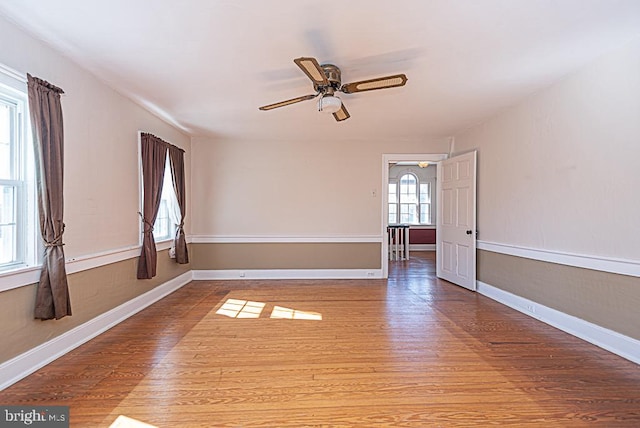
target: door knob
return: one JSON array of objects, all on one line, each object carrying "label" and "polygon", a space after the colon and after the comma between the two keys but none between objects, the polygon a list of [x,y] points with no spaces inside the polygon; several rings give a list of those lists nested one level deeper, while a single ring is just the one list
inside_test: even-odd
[{"label": "door knob", "polygon": [[472,230],[467,230],[466,233],[467,235],[471,235],[472,234]]}]

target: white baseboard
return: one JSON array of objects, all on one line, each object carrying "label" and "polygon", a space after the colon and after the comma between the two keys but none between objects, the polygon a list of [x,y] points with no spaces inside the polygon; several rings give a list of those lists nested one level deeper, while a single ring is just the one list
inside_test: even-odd
[{"label": "white baseboard", "polygon": [[496,301],[568,333],[640,365],[640,341],[559,311],[505,291],[477,280],[477,292]]},{"label": "white baseboard", "polygon": [[183,286],[192,280],[192,271],[189,271],[145,293],[66,332],[59,336],[7,361],[0,365],[0,391],[16,382],[111,328],[147,307]]},{"label": "white baseboard", "polygon": [[363,279],[382,278],[382,269],[272,269],[268,270],[193,270],[193,280],[231,280],[235,279],[239,280],[254,279]]},{"label": "white baseboard", "polygon": [[435,251],[436,249],[436,244],[410,244],[409,249],[410,252],[417,251]]}]

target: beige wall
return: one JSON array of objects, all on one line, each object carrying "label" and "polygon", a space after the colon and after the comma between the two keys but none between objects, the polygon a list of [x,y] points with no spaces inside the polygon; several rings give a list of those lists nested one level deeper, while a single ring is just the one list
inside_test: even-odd
[{"label": "beige wall", "polygon": [[[192,145],[193,188],[193,198],[199,204],[192,217],[192,231],[193,235],[242,237],[250,236],[378,236],[382,234],[382,201],[381,197],[382,185],[382,153],[447,153],[449,149],[448,140],[444,138],[419,141],[394,141],[382,142],[354,141],[348,144],[338,144],[331,140],[311,136],[305,141],[229,141],[222,139],[194,138]],[[334,127],[340,124],[328,123]]]},{"label": "beige wall", "polygon": [[[139,203],[137,134],[139,130],[150,132],[186,150],[186,170],[190,174],[190,138],[107,86],[85,70],[0,18],[0,40],[12,42],[2,44],[0,63],[24,73],[28,73],[46,80],[62,88],[65,92],[62,98],[65,140],[65,253],[68,259],[139,244]],[[186,186],[190,194],[190,182]]]},{"label": "beige wall", "polygon": [[[456,137],[456,152],[478,149],[478,228],[480,241],[524,248],[550,251],[554,254],[578,254],[588,265],[590,257],[621,259],[639,263],[640,211],[638,160],[640,155],[640,40],[602,58],[588,67],[483,124]],[[640,301],[640,278],[565,266],[479,250],[478,278],[485,283],[640,340],[640,327],[637,314]]]},{"label": "beige wall", "polygon": [[[49,81],[65,90],[62,100],[65,134],[65,252],[68,260],[137,246],[139,242],[138,130],[153,133],[186,150],[185,167],[190,177],[190,138],[118,93],[64,57],[0,18],[0,63],[24,73],[28,73]],[[35,294],[35,285],[28,285],[0,293],[0,363],[71,329],[106,311],[111,309],[190,269],[189,265],[179,266],[169,260],[166,251],[159,254],[159,275],[151,281],[135,280],[137,260],[132,259],[76,273],[69,277],[70,295],[74,315],[58,321],[35,321],[32,316]],[[187,195],[190,202],[190,181],[187,181]]]},{"label": "beige wall", "polygon": [[640,188],[640,174],[637,169],[640,153],[640,40],[613,53],[489,121],[456,137],[455,150],[459,152],[478,148],[478,227],[480,240],[569,253],[634,260],[640,260],[638,240],[640,236],[640,198],[635,196]]},{"label": "beige wall", "polygon": [[73,315],[56,321],[42,321],[33,319],[36,288],[35,284],[6,291],[0,293],[0,335],[3,345],[0,349],[0,364],[66,332],[152,289],[157,286],[190,270],[190,265],[180,265],[168,258],[168,250],[158,252],[158,275],[151,280],[136,280],[137,258],[130,259],[69,275],[68,279]]},{"label": "beige wall", "polygon": [[235,270],[268,269],[381,269],[381,243],[218,243],[211,244],[192,244],[193,249],[191,262],[193,270]]},{"label": "beige wall", "polygon": [[486,251],[478,251],[478,280],[516,295],[636,339],[640,341],[640,318],[637,311],[640,306],[640,280],[634,277],[545,262]]}]

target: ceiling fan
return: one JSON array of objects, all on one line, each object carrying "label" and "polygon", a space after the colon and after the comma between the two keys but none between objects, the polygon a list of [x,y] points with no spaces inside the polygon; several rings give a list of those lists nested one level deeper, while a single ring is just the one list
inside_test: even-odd
[{"label": "ceiling fan", "polygon": [[318,111],[332,113],[336,121],[342,121],[348,119],[350,115],[341,100],[335,96],[336,91],[346,94],[404,86],[407,80],[405,73],[349,83],[342,85],[341,80],[341,70],[333,64],[326,64],[320,65],[314,57],[301,57],[294,60],[295,64],[307,75],[312,82],[316,93],[259,107],[259,109],[265,111],[316,98],[320,96],[318,103]]}]

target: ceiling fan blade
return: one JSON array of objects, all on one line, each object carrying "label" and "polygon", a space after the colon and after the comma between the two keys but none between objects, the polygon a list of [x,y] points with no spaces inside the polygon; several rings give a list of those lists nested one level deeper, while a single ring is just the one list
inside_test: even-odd
[{"label": "ceiling fan blade", "polygon": [[335,120],[339,122],[348,119],[350,116],[344,105],[344,103],[342,103],[341,108],[337,112],[333,113]]},{"label": "ceiling fan blade", "polygon": [[407,80],[406,74],[395,75],[360,81],[346,84],[341,87],[341,92],[349,94],[359,92],[404,86]]},{"label": "ceiling fan blade", "polygon": [[259,110],[261,110],[265,111],[285,106],[303,101],[314,99],[318,94],[313,94],[315,95],[309,95],[303,96],[288,100],[279,102],[272,104],[260,107],[259,106]]},{"label": "ceiling fan blade", "polygon": [[311,80],[317,85],[321,86],[325,86],[329,84],[326,76],[323,70],[320,66],[316,59],[311,57],[302,57],[293,60]]}]

